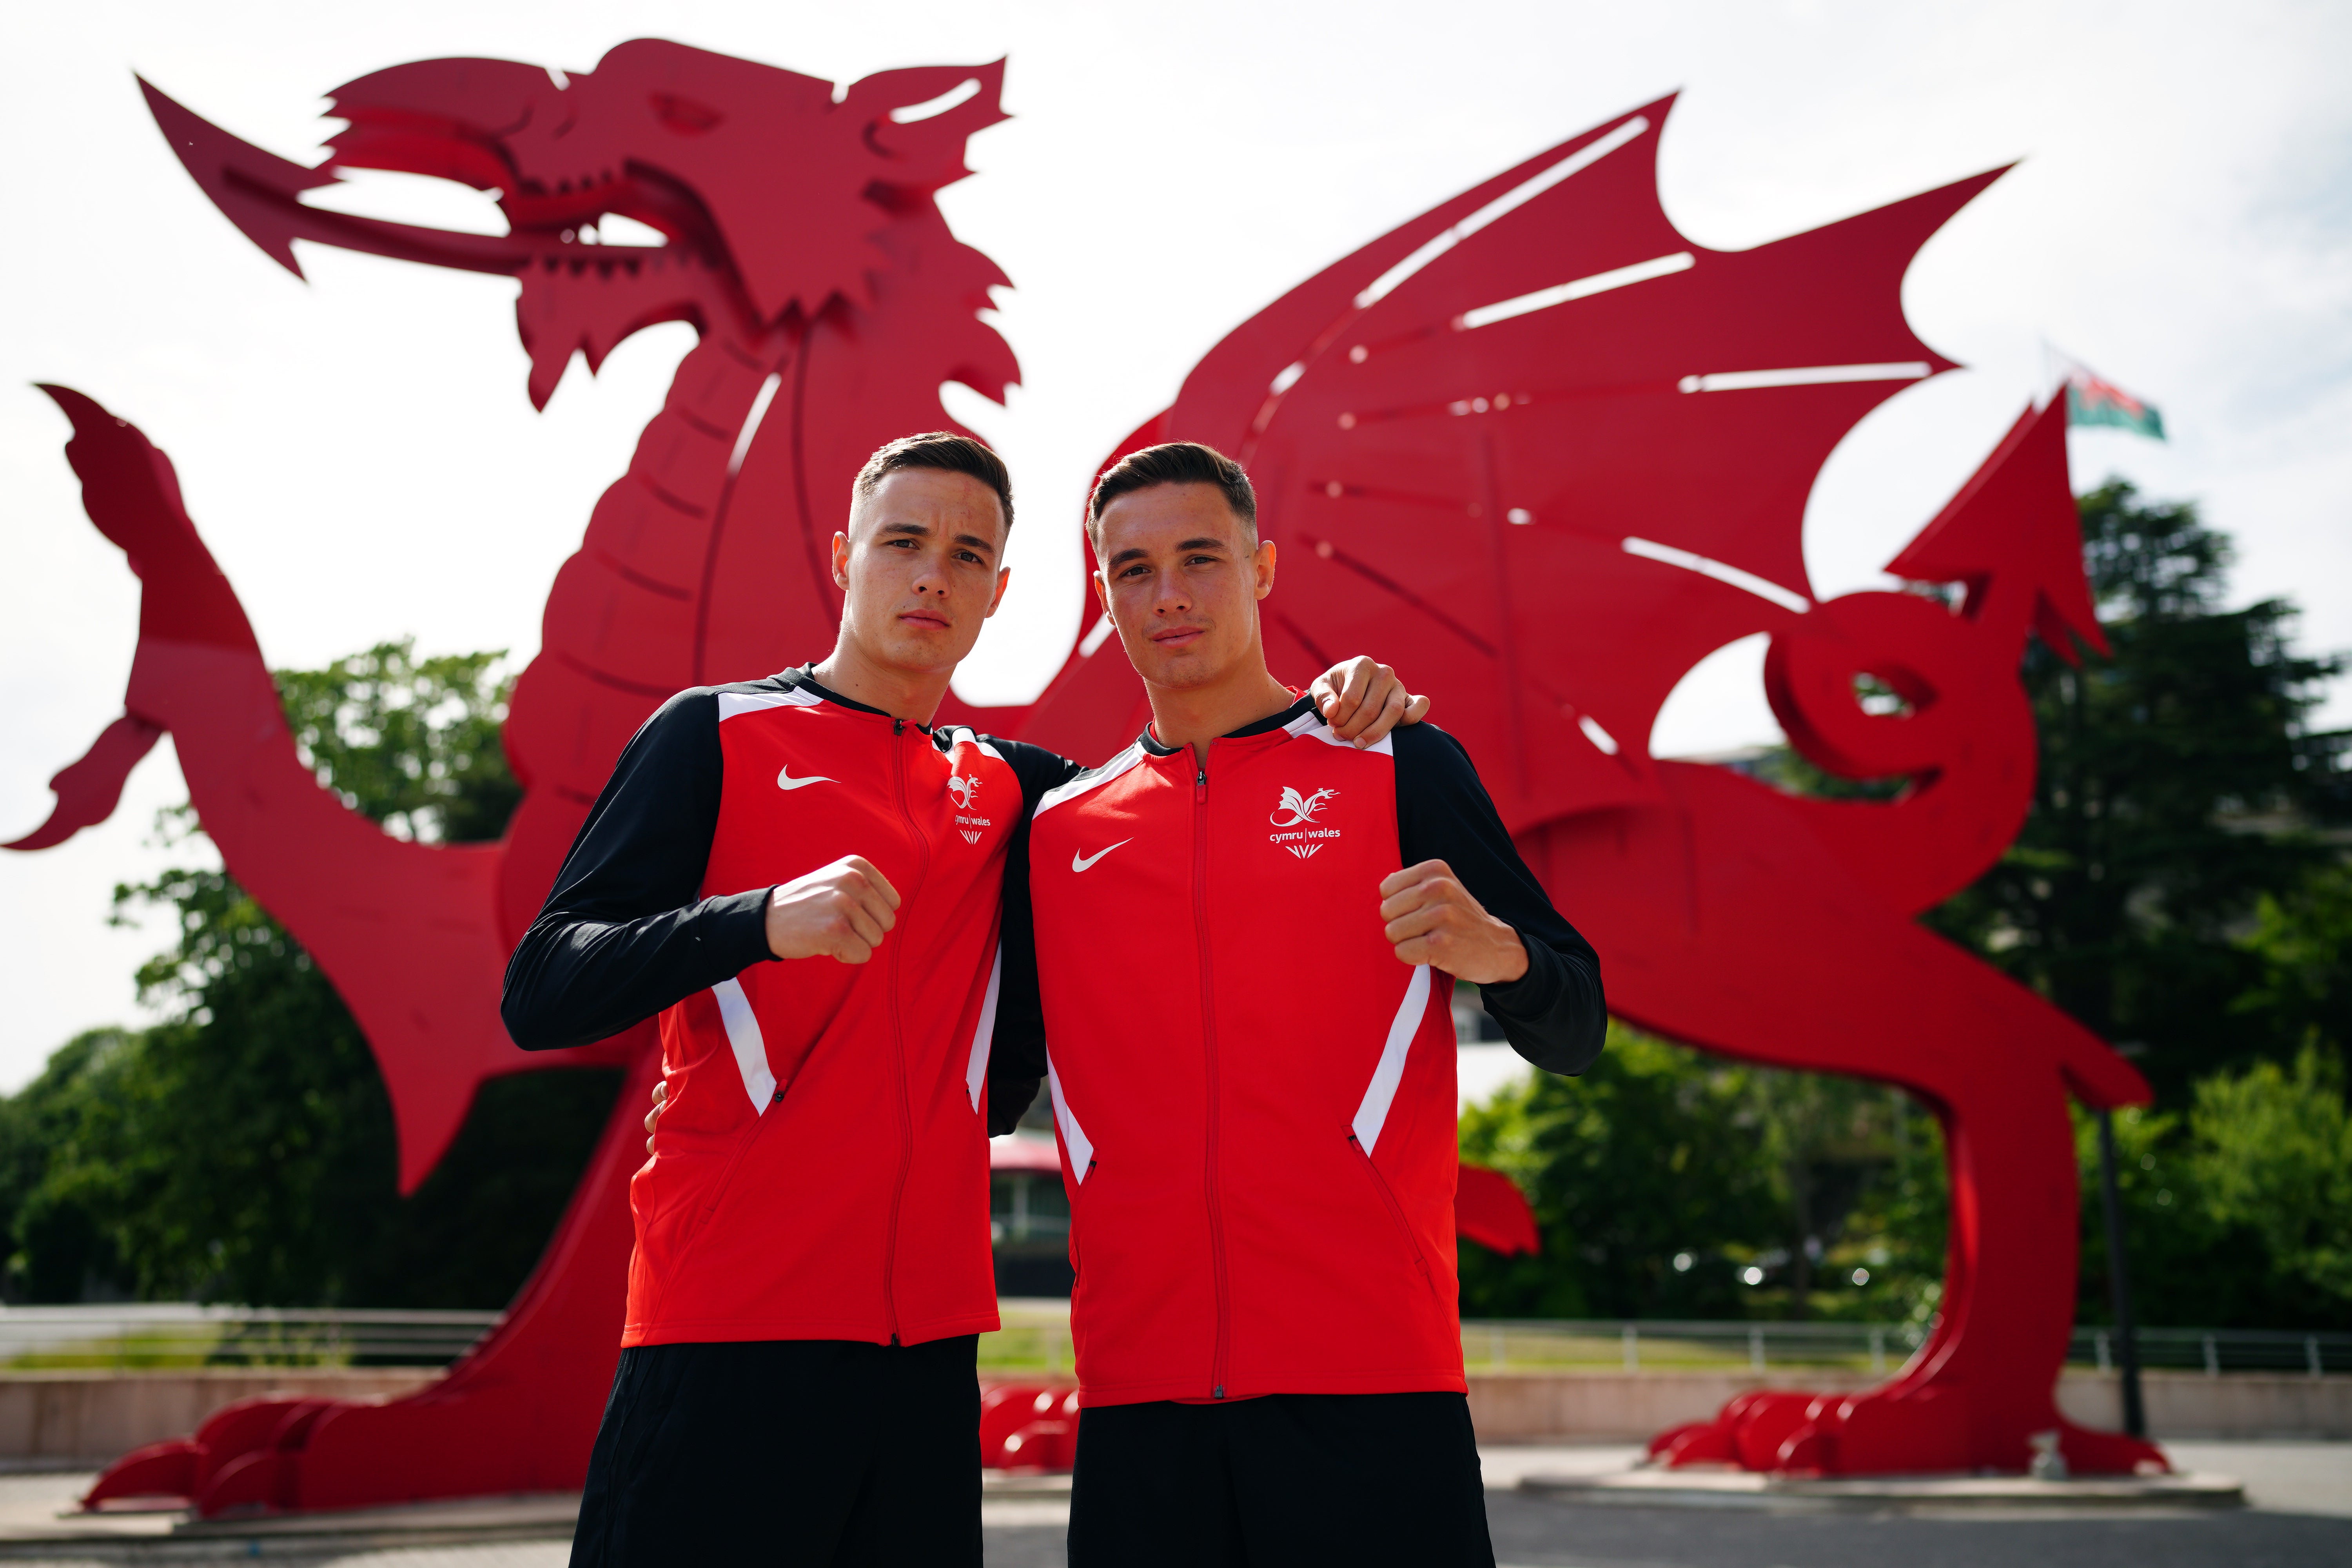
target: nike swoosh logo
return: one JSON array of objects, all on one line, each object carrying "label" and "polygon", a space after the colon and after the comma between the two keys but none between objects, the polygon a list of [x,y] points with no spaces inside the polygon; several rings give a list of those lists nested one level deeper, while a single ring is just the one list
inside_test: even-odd
[{"label": "nike swoosh logo", "polygon": [[1091,857],[1086,857],[1074,851],[1072,868],[1074,872],[1083,872],[1087,870],[1113,850],[1132,840],[1132,838],[1113,844]]},{"label": "nike swoosh logo", "polygon": [[788,765],[779,771],[776,782],[779,788],[787,791],[796,790],[817,783],[835,782],[828,777],[820,775],[796,779],[790,776]]}]

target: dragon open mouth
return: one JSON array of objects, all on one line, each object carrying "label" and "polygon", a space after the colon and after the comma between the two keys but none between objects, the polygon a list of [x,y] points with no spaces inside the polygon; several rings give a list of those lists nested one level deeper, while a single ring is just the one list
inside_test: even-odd
[{"label": "dragon open mouth", "polygon": [[[561,73],[501,59],[436,59],[388,68],[334,89],[330,113],[346,122],[316,168],[277,157],[219,129],[142,81],[155,121],[198,184],[256,245],[299,277],[295,239],[425,264],[511,277],[521,282],[517,327],[530,355],[530,395],[543,406],[575,353],[593,370],[627,336],[660,321],[682,321],[741,340],[755,355],[772,335],[797,336],[831,310],[871,308],[879,279],[903,268],[911,251],[884,236],[910,214],[930,213],[929,194],[966,174],[965,139],[1004,117],[996,101],[1003,64],[889,70],[846,86],[656,40],[616,45],[591,72]],[[508,232],[474,233],[396,222],[305,199],[359,168],[448,181],[493,196]],[[626,219],[628,240],[614,244],[613,219]]]},{"label": "dragon open mouth", "polygon": [[[278,158],[212,124],[142,80],[149,107],[196,181],[251,238],[299,276],[289,243],[296,238],[430,265],[515,276],[535,266],[641,263],[651,252],[699,253],[698,258],[713,262],[724,256],[711,216],[688,187],[649,167],[570,181],[552,193],[534,192],[509,170],[500,174],[506,184],[478,183],[483,148],[469,139],[404,134],[393,142],[348,132],[337,139],[337,155],[315,170]],[[510,229],[503,237],[442,229],[337,211],[301,201],[303,194],[338,184],[344,168],[369,168],[458,181],[493,193]],[[655,230],[662,243],[614,245],[583,239],[581,236],[612,214]]]}]

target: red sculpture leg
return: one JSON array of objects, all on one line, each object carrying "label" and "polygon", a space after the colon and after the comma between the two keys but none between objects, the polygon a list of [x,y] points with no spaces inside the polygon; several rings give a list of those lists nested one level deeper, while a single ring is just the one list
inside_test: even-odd
[{"label": "red sculpture leg", "polygon": [[205,1517],[253,1507],[278,1510],[362,1507],[467,1495],[579,1489],[618,1354],[623,1278],[632,1243],[627,1182],[642,1161],[640,1110],[659,1070],[649,1027],[630,1037],[638,1051],[588,1170],[544,1258],[498,1328],[440,1381],[423,1391],[384,1403],[251,1400],[215,1413],[192,1439],[137,1449],[104,1472],[83,1502],[91,1509],[158,1496],[187,1500]]},{"label": "red sculpture leg", "polygon": [[[1577,817],[1529,837],[1538,871],[1605,953],[1626,955],[1610,972],[1612,1007],[1647,1027],[1748,1060],[1892,1080],[1935,1107],[1946,1130],[1952,1198],[1948,1267],[1940,1314],[1932,1338],[1886,1387],[1843,1400],[1775,1392],[1733,1401],[1708,1431],[1663,1434],[1659,1447],[1672,1461],[1727,1460],[1751,1468],[1848,1473],[2026,1467],[2031,1434],[2058,1428],[2068,1462],[2087,1472],[2163,1462],[2154,1447],[2074,1432],[2056,1413],[2053,1395],[2073,1320],[2078,1189],[2066,1096],[2070,1088],[2103,1104],[2127,1101],[2144,1092],[2131,1069],[2063,1013],[1911,921],[1887,911],[1858,879],[1843,875],[1783,796],[1728,770],[1667,763],[1659,770],[1673,808]],[[1661,880],[1687,889],[1679,908],[1654,898]]]},{"label": "red sculpture leg", "polygon": [[1074,1468],[1078,1421],[1078,1391],[1066,1384],[1003,1384],[982,1388],[980,1432],[982,1467],[1001,1470],[1065,1472]]},{"label": "red sculpture leg", "polygon": [[548,1251],[498,1331],[430,1390],[381,1405],[343,1405],[322,1415],[302,1457],[294,1506],[310,1509],[501,1491],[578,1490],[618,1359],[623,1299],[615,1288],[625,1273],[633,1239],[628,1197],[629,1178],[643,1163],[642,1111],[660,1068],[650,1026],[633,1031],[642,1041],[589,1170]]},{"label": "red sculpture leg", "polygon": [[62,843],[81,828],[104,821],[114,810],[130,773],[163,734],[161,727],[127,714],[109,725],[82,758],[58,773],[49,783],[58,802],[49,818],[35,831],[0,847],[19,851],[39,850]]}]

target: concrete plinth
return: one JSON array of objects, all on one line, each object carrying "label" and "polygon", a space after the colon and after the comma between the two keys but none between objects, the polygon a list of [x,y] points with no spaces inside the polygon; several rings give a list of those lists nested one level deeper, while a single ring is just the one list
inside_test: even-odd
[{"label": "concrete plinth", "polygon": [[[2336,1439],[2352,1437],[2352,1375],[2252,1373],[2204,1373],[2169,1371],[2142,1373],[2143,1403],[2149,1433],[2159,1438],[2265,1438]],[[2110,1431],[2122,1426],[2120,1376],[2116,1374],[2072,1371],[2061,1380],[2057,1401],[2062,1413],[2081,1425]]]},{"label": "concrete plinth", "polygon": [[192,1434],[210,1415],[228,1405],[249,1398],[271,1395],[354,1400],[388,1399],[425,1386],[442,1375],[436,1369],[221,1369],[162,1372],[32,1371],[0,1374],[0,1460],[110,1460],[144,1444]]}]

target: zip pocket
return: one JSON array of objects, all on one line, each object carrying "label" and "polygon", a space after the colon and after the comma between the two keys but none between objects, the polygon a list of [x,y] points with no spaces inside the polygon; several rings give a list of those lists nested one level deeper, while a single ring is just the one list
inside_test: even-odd
[{"label": "zip pocket", "polygon": [[[702,1217],[706,1219],[717,1210],[729,1192],[744,1161],[767,1122],[767,1111],[763,1110],[754,1120],[737,1147],[708,1202],[701,1208]],[[784,1090],[779,1088],[772,1094],[768,1110],[772,1110],[784,1099]]]},{"label": "zip pocket", "polygon": [[[686,1228],[677,1242],[674,1266],[682,1266],[692,1247],[730,1192],[740,1168],[767,1122],[767,1115],[759,1115],[739,1140],[737,1146],[708,1200],[698,1205]],[[782,1100],[783,1090],[775,1090],[770,1109]]]},{"label": "zip pocket", "polygon": [[[763,1113],[746,1130],[708,1202],[697,1205],[679,1235],[668,1266],[655,1283],[652,1297],[644,1309],[646,1321],[657,1321],[669,1287],[682,1270],[697,1241],[731,1188],[740,1169],[768,1120]],[[777,1090],[771,1106],[782,1099],[782,1090]]]},{"label": "zip pocket", "polygon": [[1437,1289],[1424,1256],[1393,1193],[1352,1131],[1346,1141],[1360,1158],[1361,1165],[1394,1224],[1416,1268],[1420,1273],[1433,1298],[1436,1298]]}]

